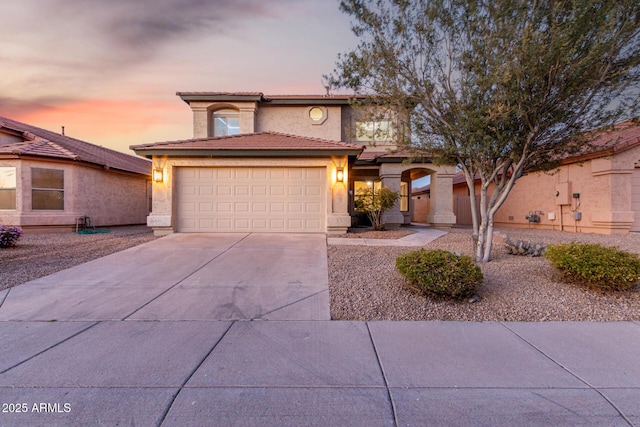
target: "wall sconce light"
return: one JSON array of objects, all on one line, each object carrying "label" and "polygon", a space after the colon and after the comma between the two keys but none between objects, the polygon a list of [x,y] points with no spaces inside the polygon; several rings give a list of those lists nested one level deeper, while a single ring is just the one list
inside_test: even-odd
[{"label": "wall sconce light", "polygon": [[164,173],[163,169],[154,169],[153,172],[153,181],[156,182],[163,182],[164,180]]},{"label": "wall sconce light", "polygon": [[344,169],[338,169],[337,172],[336,177],[336,181],[340,183],[343,183],[344,181]]}]

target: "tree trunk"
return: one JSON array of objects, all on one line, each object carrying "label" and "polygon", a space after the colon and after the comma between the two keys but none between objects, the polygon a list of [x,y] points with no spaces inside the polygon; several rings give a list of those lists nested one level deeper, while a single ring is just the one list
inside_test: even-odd
[{"label": "tree trunk", "polygon": [[[475,251],[475,256],[476,262],[486,262],[484,260],[485,248],[487,244],[487,230],[489,226],[487,194],[487,189],[485,184],[483,182],[480,192],[480,215],[481,217],[479,226]],[[492,223],[490,228],[493,228]]]}]

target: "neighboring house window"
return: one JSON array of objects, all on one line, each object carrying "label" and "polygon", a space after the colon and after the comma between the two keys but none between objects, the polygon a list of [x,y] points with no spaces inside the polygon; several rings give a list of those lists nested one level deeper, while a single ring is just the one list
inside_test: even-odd
[{"label": "neighboring house window", "polygon": [[400,189],[400,211],[405,212],[409,211],[409,183],[407,182],[401,182]]},{"label": "neighboring house window", "polygon": [[64,170],[32,168],[32,210],[64,210]]},{"label": "neighboring house window", "polygon": [[213,137],[223,136],[236,135],[240,133],[240,124],[239,113],[237,110],[227,109],[218,110],[213,113]]},{"label": "neighboring house window", "polygon": [[0,167],[0,210],[16,210],[16,167]]},{"label": "neighboring house window", "polygon": [[366,142],[377,142],[388,141],[392,139],[392,126],[390,120],[381,120],[377,121],[356,121],[356,140]]}]

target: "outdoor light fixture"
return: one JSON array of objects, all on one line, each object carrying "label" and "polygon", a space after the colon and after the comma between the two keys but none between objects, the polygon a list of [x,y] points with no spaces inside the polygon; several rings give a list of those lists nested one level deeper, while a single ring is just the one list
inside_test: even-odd
[{"label": "outdoor light fixture", "polygon": [[154,169],[153,172],[153,181],[156,182],[163,182],[164,178],[164,174],[163,169]]},{"label": "outdoor light fixture", "polygon": [[337,172],[336,177],[336,181],[342,183],[344,182],[344,169],[338,169]]}]

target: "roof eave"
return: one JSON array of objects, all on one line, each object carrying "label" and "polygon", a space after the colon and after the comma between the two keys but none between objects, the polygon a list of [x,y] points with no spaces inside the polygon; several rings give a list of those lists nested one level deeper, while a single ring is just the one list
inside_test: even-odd
[{"label": "roof eave", "polygon": [[178,92],[176,93],[185,103],[189,104],[194,101],[213,101],[218,102],[241,101],[258,102],[262,100],[262,95],[253,95],[231,94],[227,95],[219,94],[191,94]]},{"label": "roof eave", "polygon": [[350,105],[352,99],[336,98],[327,97],[325,98],[268,98],[264,99],[264,102],[273,105],[319,105]]},{"label": "roof eave", "polygon": [[131,147],[137,155],[148,157],[153,156],[194,157],[291,157],[317,157],[338,156],[343,155],[355,157],[361,153],[361,150],[355,149],[333,149],[311,150],[243,150],[187,149],[137,148]]}]

